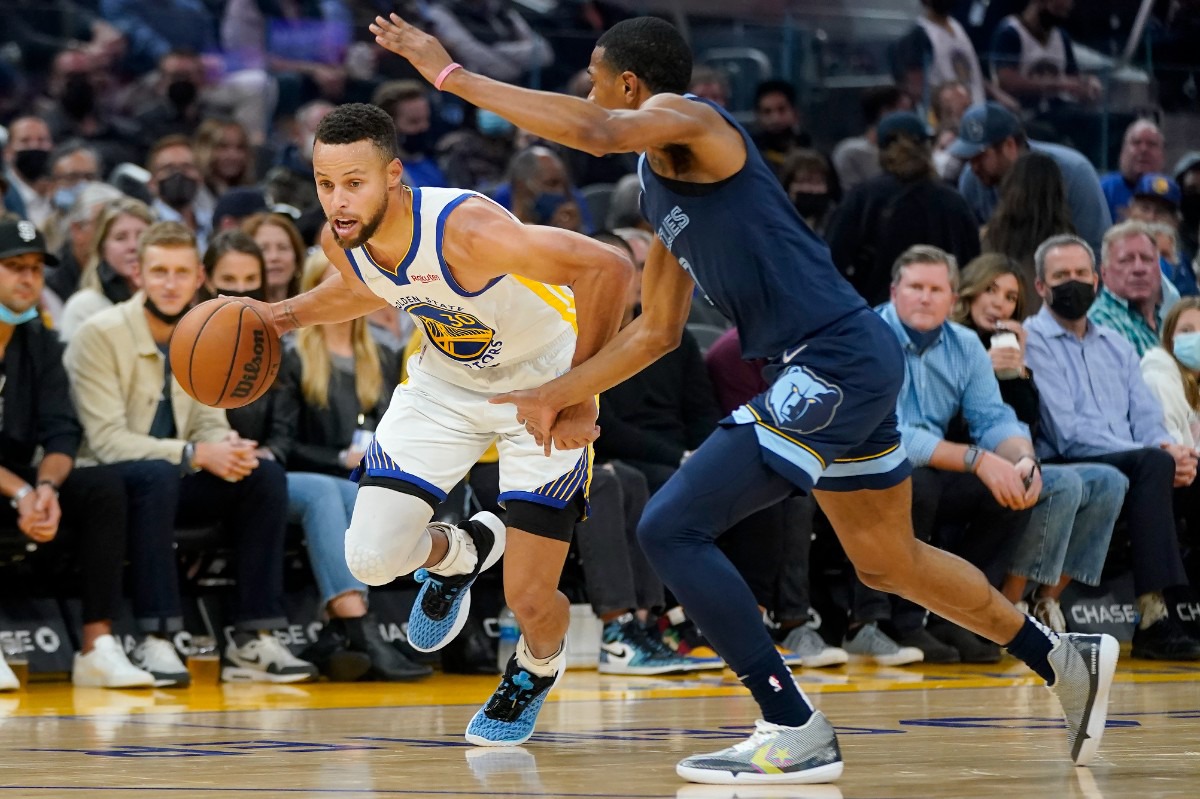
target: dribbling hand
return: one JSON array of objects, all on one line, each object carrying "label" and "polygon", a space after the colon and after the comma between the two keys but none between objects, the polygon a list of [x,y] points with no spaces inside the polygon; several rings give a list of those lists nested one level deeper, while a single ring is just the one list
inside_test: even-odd
[{"label": "dribbling hand", "polygon": [[559,412],[545,402],[537,389],[513,391],[490,398],[490,404],[512,404],[516,406],[516,417],[518,422],[525,426],[526,430],[533,435],[537,444],[543,447],[545,456],[550,456],[553,441],[552,432]]},{"label": "dribbling hand", "polygon": [[584,448],[599,436],[600,428],[596,425],[597,409],[595,401],[587,401],[564,409],[560,411],[551,430],[551,437],[556,448],[562,450]]},{"label": "dribbling hand", "polygon": [[368,29],[375,35],[376,42],[385,49],[406,59],[417,69],[426,80],[432,84],[452,60],[445,49],[437,39],[409,24],[393,12],[388,19],[378,15]]}]

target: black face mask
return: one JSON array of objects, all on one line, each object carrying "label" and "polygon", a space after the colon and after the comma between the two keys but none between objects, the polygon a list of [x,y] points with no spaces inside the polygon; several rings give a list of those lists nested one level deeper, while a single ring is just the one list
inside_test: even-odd
[{"label": "black face mask", "polygon": [[940,325],[932,330],[926,331],[918,331],[901,322],[902,326],[910,340],[916,348],[918,353],[922,353],[929,347],[939,339],[944,325]]},{"label": "black face mask", "polygon": [[1041,10],[1038,15],[1040,27],[1047,31],[1062,25],[1067,21],[1066,17],[1060,16],[1048,10]]},{"label": "black face mask", "polygon": [[793,197],[793,204],[800,216],[806,219],[819,219],[824,216],[830,205],[830,198],[828,194],[818,193],[800,192]]},{"label": "black face mask", "polygon": [[198,88],[195,83],[188,80],[175,80],[170,83],[167,88],[167,96],[169,100],[180,113],[193,104],[198,94]]},{"label": "black face mask", "polygon": [[244,291],[240,291],[224,289],[218,289],[215,291],[216,295],[221,297],[244,298],[262,301],[266,300],[264,288],[260,288]]},{"label": "black face mask", "polygon": [[155,305],[151,298],[147,295],[145,298],[144,307],[151,315],[163,323],[172,326],[178,323],[187,313],[191,309],[186,305],[178,314],[169,315],[165,313]]},{"label": "black face mask", "polygon": [[85,75],[73,74],[66,81],[60,100],[64,112],[73,119],[80,120],[92,114],[95,109],[95,94],[91,83]]},{"label": "black face mask", "polygon": [[1190,191],[1182,194],[1181,211],[1185,225],[1185,229],[1194,230],[1200,223],[1200,192]]},{"label": "black face mask", "polygon": [[435,142],[432,135],[432,131],[427,129],[418,133],[406,134],[397,134],[398,145],[401,151],[410,155],[427,155],[432,152]]},{"label": "black face mask", "polygon": [[46,176],[47,172],[50,151],[42,149],[27,149],[15,152],[13,165],[15,169],[26,183],[32,183]]},{"label": "black face mask", "polygon": [[158,187],[158,193],[161,200],[167,205],[174,209],[178,210],[187,206],[194,200],[199,188],[199,182],[183,173],[175,172],[160,180]]},{"label": "black face mask", "polygon": [[1051,290],[1051,296],[1048,304],[1053,312],[1065,320],[1076,321],[1083,318],[1095,300],[1096,293],[1093,283],[1073,280],[1054,286]]},{"label": "black face mask", "polygon": [[955,0],[930,0],[929,7],[934,13],[945,16],[950,14],[955,5]]}]

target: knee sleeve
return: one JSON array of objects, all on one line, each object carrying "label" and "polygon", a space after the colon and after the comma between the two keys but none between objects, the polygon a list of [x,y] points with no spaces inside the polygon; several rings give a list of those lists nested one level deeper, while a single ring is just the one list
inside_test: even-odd
[{"label": "knee sleeve", "polygon": [[345,546],[347,564],[353,576],[367,585],[377,586],[387,584],[400,575],[411,573],[424,564],[432,549],[432,541],[425,528],[432,517],[433,510],[427,502],[415,496],[379,486],[361,486],[358,491],[350,526],[346,533]]}]

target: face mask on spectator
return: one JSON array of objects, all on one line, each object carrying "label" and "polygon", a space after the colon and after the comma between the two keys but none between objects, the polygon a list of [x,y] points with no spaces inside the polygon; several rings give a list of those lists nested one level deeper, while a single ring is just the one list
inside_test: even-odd
[{"label": "face mask on spectator", "polygon": [[479,109],[476,114],[476,126],[481,135],[496,138],[510,134],[514,129],[513,123],[486,109]]},{"label": "face mask on spectator", "polygon": [[85,75],[73,74],[66,80],[60,102],[66,114],[73,119],[79,120],[89,116],[95,109],[95,99],[94,90],[91,83]]},{"label": "face mask on spectator", "polygon": [[63,214],[67,213],[76,201],[84,184],[81,183],[71,187],[63,187],[56,190],[53,196],[53,203],[56,209]]},{"label": "face mask on spectator", "polygon": [[242,291],[223,289],[217,289],[216,292],[219,296],[239,298],[247,298],[266,302],[265,291],[261,286],[260,288]]},{"label": "face mask on spectator", "polygon": [[955,5],[955,0],[930,0],[929,7],[934,13],[945,16],[951,13]]},{"label": "face mask on spectator", "polygon": [[23,324],[38,318],[39,314],[38,308],[34,306],[19,314],[15,313],[5,305],[0,304],[0,323],[16,326]]},{"label": "face mask on spectator", "polygon": [[198,88],[195,83],[188,80],[175,80],[168,85],[167,90],[167,96],[171,103],[180,111],[184,110],[194,102],[198,94]]},{"label": "face mask on spectator", "polygon": [[46,149],[28,149],[15,152],[13,164],[15,169],[27,183],[32,183],[46,176],[50,152]]},{"label": "face mask on spectator", "polygon": [[434,141],[430,130],[428,129],[417,133],[407,134],[397,134],[398,144],[402,151],[411,155],[425,155],[429,153],[433,150]]},{"label": "face mask on spectator", "polygon": [[1039,24],[1045,30],[1049,30],[1066,23],[1067,18],[1059,15],[1049,10],[1042,9],[1039,13]]},{"label": "face mask on spectator", "polygon": [[541,193],[536,196],[533,204],[533,208],[537,224],[546,224],[560,207],[571,200],[570,196],[565,194]]},{"label": "face mask on spectator", "polygon": [[830,196],[826,193],[799,192],[794,196],[793,203],[800,216],[806,218],[820,218],[825,214],[830,204]]},{"label": "face mask on spectator", "polygon": [[187,313],[191,308],[186,306],[176,314],[170,315],[163,312],[153,301],[149,296],[145,296],[144,307],[156,318],[165,324],[170,325],[174,325],[180,321]]},{"label": "face mask on spectator", "polygon": [[1092,283],[1072,280],[1055,286],[1051,289],[1050,308],[1059,316],[1070,321],[1075,321],[1083,318],[1095,300],[1095,289]]},{"label": "face mask on spectator", "polygon": [[175,172],[160,180],[158,191],[160,199],[167,205],[177,210],[186,207],[194,200],[199,188],[198,181],[180,172]]},{"label": "face mask on spectator", "polygon": [[941,325],[928,331],[919,331],[910,327],[902,322],[901,324],[910,340],[916,348],[919,353],[923,352],[938,339],[942,331],[943,325]]},{"label": "face mask on spectator", "polygon": [[1181,211],[1184,221],[1184,228],[1194,228],[1200,224],[1200,192],[1194,191],[1185,191],[1182,196],[1181,207]]},{"label": "face mask on spectator", "polygon": [[1200,372],[1200,332],[1177,333],[1173,340],[1173,352],[1177,360],[1189,369]]}]

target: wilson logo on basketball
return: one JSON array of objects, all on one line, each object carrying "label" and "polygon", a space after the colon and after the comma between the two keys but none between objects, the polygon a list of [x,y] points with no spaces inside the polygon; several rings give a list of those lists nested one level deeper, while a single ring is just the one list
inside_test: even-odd
[{"label": "wilson logo on basketball", "polygon": [[242,376],[231,393],[232,398],[244,398],[249,396],[253,391],[263,367],[263,358],[265,347],[265,336],[263,330],[253,330],[253,337],[254,342],[253,351],[253,357],[242,365]]}]

